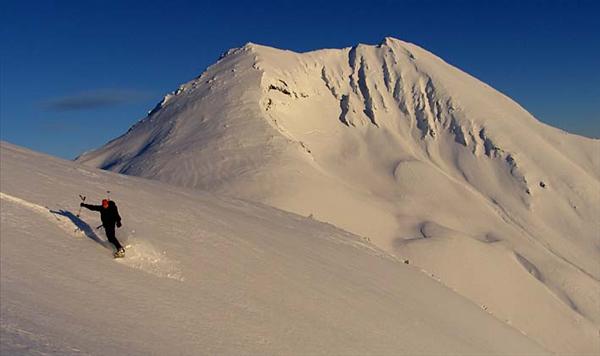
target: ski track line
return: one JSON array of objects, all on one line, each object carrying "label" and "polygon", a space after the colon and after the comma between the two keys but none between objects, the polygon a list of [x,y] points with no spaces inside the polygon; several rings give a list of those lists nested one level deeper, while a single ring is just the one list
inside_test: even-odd
[{"label": "ski track line", "polygon": [[84,232],[80,229],[73,225],[73,223],[67,218],[53,213],[47,208],[37,204],[33,203],[27,201],[2,192],[0,192],[0,199],[14,203],[15,203],[44,216],[51,221],[59,226],[63,230],[70,235],[77,237],[84,237]]},{"label": "ski track line", "polygon": [[[120,263],[128,267],[140,270],[158,277],[174,279],[183,283],[184,280],[182,273],[176,264],[166,258],[165,253],[161,253],[147,243],[133,242],[131,251],[130,249],[125,258],[116,260]],[[0,191],[0,199],[20,205],[45,217],[52,222],[56,224],[67,233],[75,237],[84,237],[84,232],[78,228],[67,218],[53,213],[47,208],[42,206],[13,196]]]}]

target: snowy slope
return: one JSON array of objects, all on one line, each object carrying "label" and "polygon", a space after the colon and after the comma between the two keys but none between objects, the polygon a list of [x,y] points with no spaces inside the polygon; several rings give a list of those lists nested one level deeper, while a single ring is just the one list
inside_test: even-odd
[{"label": "snowy slope", "polygon": [[[1,245],[1,354],[126,354],[130,355],[203,354],[428,354],[546,354],[539,345],[411,265],[407,265],[359,237],[314,220],[245,201],[192,191],[146,180],[104,172],[1,143],[0,241]],[[110,188],[123,216],[124,227],[118,230],[118,238],[132,246],[123,260],[113,260],[101,233],[93,229],[100,221],[96,214],[87,210],[77,219],[77,193],[86,193],[93,202],[101,199]]]},{"label": "snowy slope", "polygon": [[82,155],[77,161],[93,166],[188,187],[242,197],[324,221],[370,239],[386,252],[405,257],[442,277],[460,293],[511,323],[554,352],[596,351],[600,321],[600,141],[572,135],[540,123],[511,99],[417,46],[387,37],[380,45],[297,53],[252,44],[230,51],[197,78],[181,86],[125,134],[97,150]]}]

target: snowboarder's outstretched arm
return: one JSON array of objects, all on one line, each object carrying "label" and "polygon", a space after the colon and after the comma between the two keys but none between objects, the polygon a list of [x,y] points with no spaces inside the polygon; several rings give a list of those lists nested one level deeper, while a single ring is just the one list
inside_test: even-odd
[{"label": "snowboarder's outstretched arm", "polygon": [[102,207],[102,205],[95,205],[82,203],[79,205],[93,211],[101,211]]}]

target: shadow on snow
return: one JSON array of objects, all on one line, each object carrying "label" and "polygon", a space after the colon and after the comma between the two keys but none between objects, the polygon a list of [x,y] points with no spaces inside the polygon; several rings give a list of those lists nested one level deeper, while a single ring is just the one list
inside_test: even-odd
[{"label": "shadow on snow", "polygon": [[108,249],[112,249],[108,244],[108,242],[100,239],[92,227],[84,221],[68,210],[61,209],[59,210],[50,210],[51,213],[58,215],[63,216],[67,218],[80,230],[89,238],[99,244]]}]

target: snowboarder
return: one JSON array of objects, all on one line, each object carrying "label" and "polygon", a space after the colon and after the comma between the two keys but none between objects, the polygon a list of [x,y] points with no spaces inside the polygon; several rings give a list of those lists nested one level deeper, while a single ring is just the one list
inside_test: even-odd
[{"label": "snowboarder", "polygon": [[116,250],[114,254],[114,258],[124,257],[125,251],[123,247],[115,237],[115,223],[118,229],[122,226],[120,216],[116,205],[113,200],[103,199],[101,205],[94,205],[82,203],[79,205],[93,211],[99,211],[101,215],[102,226],[104,227],[106,235],[109,241],[115,246]]}]

